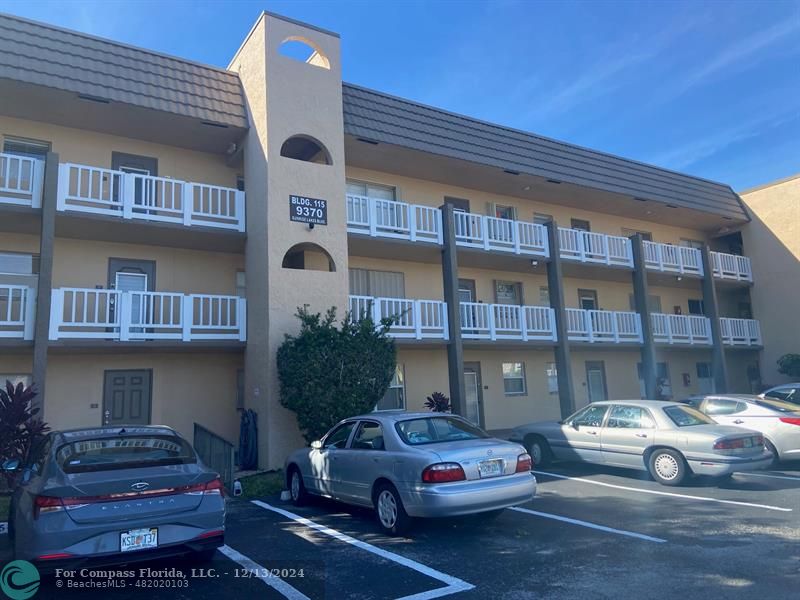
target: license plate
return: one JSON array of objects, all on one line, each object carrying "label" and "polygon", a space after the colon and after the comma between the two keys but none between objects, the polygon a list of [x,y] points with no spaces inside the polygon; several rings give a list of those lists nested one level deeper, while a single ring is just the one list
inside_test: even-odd
[{"label": "license plate", "polygon": [[143,528],[120,533],[120,546],[121,552],[131,551],[157,547],[158,543],[158,532],[157,528]]},{"label": "license plate", "polygon": [[502,475],[503,471],[503,459],[494,459],[492,460],[487,460],[479,462],[478,467],[479,476],[482,478],[497,476]]}]

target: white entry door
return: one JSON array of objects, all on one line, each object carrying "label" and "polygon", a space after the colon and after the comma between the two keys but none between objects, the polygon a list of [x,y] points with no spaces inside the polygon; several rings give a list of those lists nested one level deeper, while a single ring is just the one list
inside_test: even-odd
[{"label": "white entry door", "polygon": [[[115,289],[122,293],[129,292],[142,292],[147,291],[147,275],[142,273],[134,273],[120,271],[116,273],[115,285]],[[134,294],[131,298],[131,317],[130,321],[131,325],[138,325],[145,322],[145,313],[146,307],[143,301],[143,296],[139,294]],[[136,328],[132,327],[130,331],[139,333],[143,331],[142,327]]]},{"label": "white entry door", "polygon": [[468,370],[464,372],[465,388],[465,417],[475,425],[480,426],[479,391],[479,377],[477,372],[472,370]]}]

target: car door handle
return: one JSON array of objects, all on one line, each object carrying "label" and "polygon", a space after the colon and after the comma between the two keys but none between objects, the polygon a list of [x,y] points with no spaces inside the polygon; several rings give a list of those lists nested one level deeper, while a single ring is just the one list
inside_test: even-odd
[{"label": "car door handle", "polygon": [[595,431],[588,431],[585,433],[592,435],[597,435],[597,432]]},{"label": "car door handle", "polygon": [[738,425],[744,423],[744,421],[740,419],[737,419],[733,421],[733,423]]},{"label": "car door handle", "polygon": [[648,437],[647,434],[643,433],[636,433],[635,436],[641,438],[646,438]]}]

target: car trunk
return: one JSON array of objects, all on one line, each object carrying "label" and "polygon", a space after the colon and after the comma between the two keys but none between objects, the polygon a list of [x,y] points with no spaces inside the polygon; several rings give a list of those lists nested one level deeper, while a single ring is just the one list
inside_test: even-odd
[{"label": "car trunk", "polygon": [[512,474],[516,472],[517,459],[520,454],[524,453],[523,449],[514,447],[507,442],[489,438],[438,443],[430,449],[437,454],[442,462],[454,462],[461,465],[468,480],[474,480]]},{"label": "car trunk", "polygon": [[[716,438],[711,445],[721,444],[732,447],[713,448],[715,453],[745,458],[750,457],[756,457],[764,452],[764,439],[762,434],[758,432],[735,427],[722,426],[707,426],[713,428]],[[725,434],[720,437],[720,433]]]},{"label": "car trunk", "polygon": [[[195,510],[203,500],[203,485],[212,479],[214,475],[201,473],[194,464],[170,466],[108,470],[69,474],[64,477],[64,485],[45,489],[42,494],[63,498],[68,514],[74,522],[84,524],[131,520]],[[200,484],[200,489],[185,489]]]}]

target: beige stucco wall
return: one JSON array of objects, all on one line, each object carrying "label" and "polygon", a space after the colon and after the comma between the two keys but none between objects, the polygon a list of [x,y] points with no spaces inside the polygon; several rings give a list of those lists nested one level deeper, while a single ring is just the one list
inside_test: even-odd
[{"label": "beige stucco wall", "polygon": [[5,386],[5,376],[10,375],[30,375],[32,371],[32,354],[28,353],[24,354],[10,354],[0,353],[0,382],[0,386]]},{"label": "beige stucco wall", "polygon": [[156,274],[155,291],[233,295],[236,291],[236,271],[244,269],[244,256],[233,254],[134,244],[124,244],[62,238],[56,238],[54,251],[53,288],[64,287],[107,287],[109,258],[117,258],[156,261]]},{"label": "beige stucco wall", "polygon": [[381,172],[355,167],[347,167],[346,173],[348,178],[371,182],[395,187],[397,199],[410,203],[439,207],[446,195],[470,200],[470,210],[475,213],[486,214],[489,206],[493,203],[516,207],[518,220],[532,221],[534,212],[552,215],[560,226],[568,227],[572,218],[581,219],[590,221],[592,231],[614,235],[622,235],[623,228],[652,232],[654,241],[659,242],[678,244],[682,238],[701,240],[707,240],[707,235],[699,230],[676,227],[665,224],[593,212],[551,203],[545,198],[535,201],[508,196],[494,194]]},{"label": "beige stucco wall", "polygon": [[37,121],[23,120],[0,116],[0,136],[31,139],[50,143],[53,151],[59,154],[59,161],[111,169],[112,151],[158,158],[158,176],[209,184],[234,188],[239,170],[227,166],[224,156],[207,153],[90,131],[59,126]]},{"label": "beige stucco wall", "polygon": [[48,395],[43,418],[54,428],[66,428],[100,425],[103,419],[103,387],[105,370],[130,369],[152,369],[152,402],[151,423],[173,426],[191,441],[193,435],[193,423],[198,423],[235,444],[238,440],[239,415],[236,409],[236,370],[242,366],[242,357],[238,354],[184,354],[180,353],[114,354],[55,354],[51,352],[48,362],[47,377]]},{"label": "beige stucco wall", "polygon": [[761,362],[762,377],[765,384],[774,384],[789,381],[788,377],[777,372],[776,360],[785,353],[800,353],[800,321],[797,317],[800,312],[800,219],[800,175],[741,194],[750,212],[752,221],[743,228],[742,235],[745,252],[751,258],[755,284],[751,292],[754,317],[760,320],[764,347]]}]

